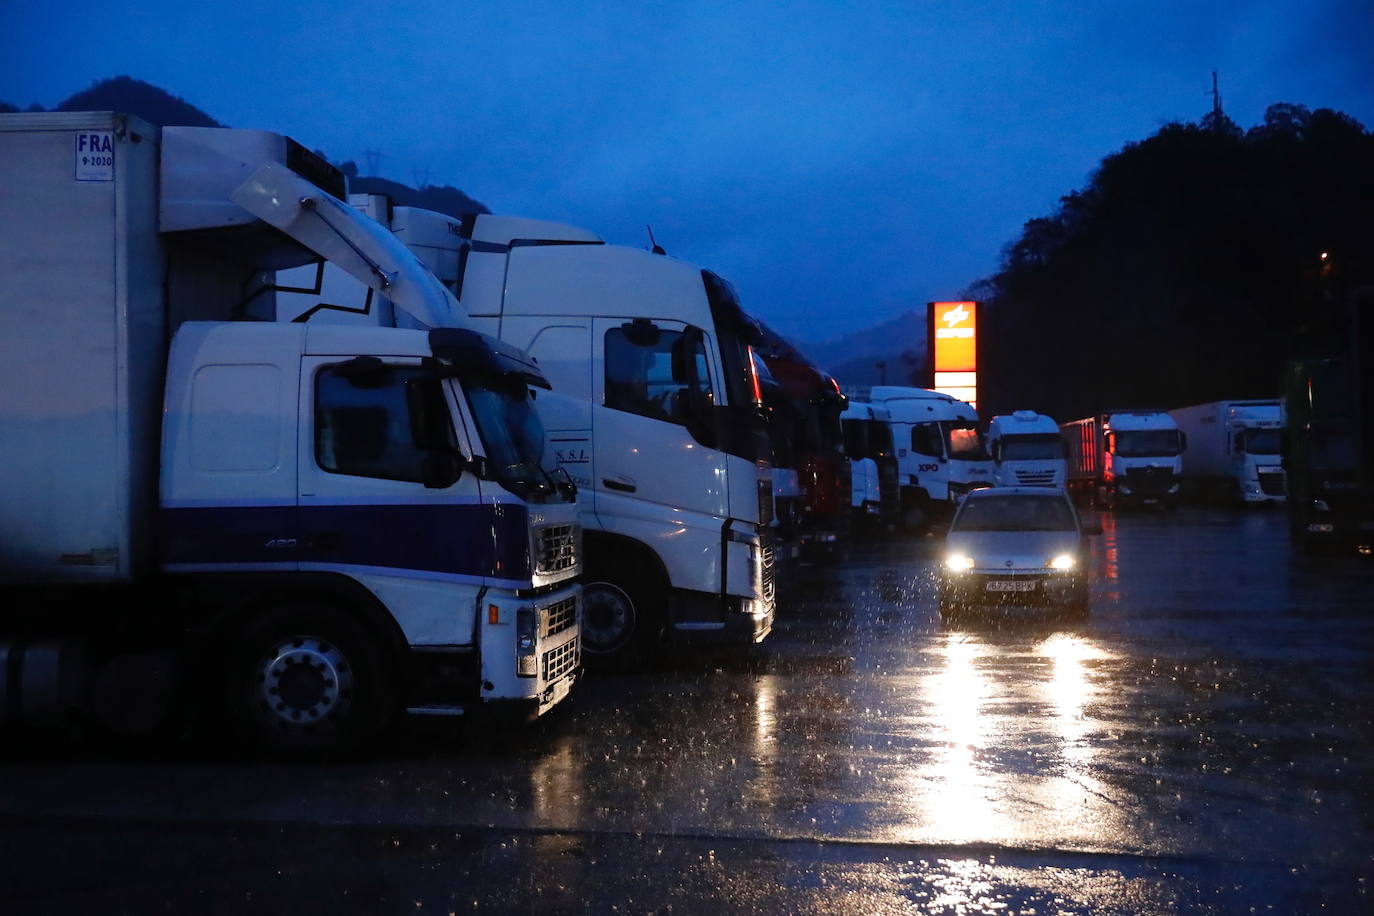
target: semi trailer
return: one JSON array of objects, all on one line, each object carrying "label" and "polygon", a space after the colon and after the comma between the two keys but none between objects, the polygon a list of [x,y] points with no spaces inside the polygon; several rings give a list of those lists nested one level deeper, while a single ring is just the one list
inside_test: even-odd
[{"label": "semi trailer", "polygon": [[[548,384],[532,358],[463,324],[456,300],[391,234],[344,204],[344,175],[287,137],[260,131],[152,126],[120,113],[0,114],[0,218],[9,229],[0,262],[14,295],[0,314],[0,493],[0,715],[8,725],[87,719],[118,733],[142,734],[188,723],[226,724],[242,740],[279,753],[336,752],[361,748],[401,714],[460,715],[482,709],[536,717],[563,701],[579,671],[580,539],[573,489],[537,462],[544,448],[528,391]],[[427,330],[246,321],[261,274],[314,261],[327,262],[381,293]]]},{"label": "semi trailer", "polygon": [[1283,503],[1285,494],[1284,475],[1281,460],[1282,416],[1279,398],[1268,399],[1215,401],[1171,410],[1169,414],[1187,438],[1187,447],[1181,455],[1181,480],[1184,490],[1247,504]]}]

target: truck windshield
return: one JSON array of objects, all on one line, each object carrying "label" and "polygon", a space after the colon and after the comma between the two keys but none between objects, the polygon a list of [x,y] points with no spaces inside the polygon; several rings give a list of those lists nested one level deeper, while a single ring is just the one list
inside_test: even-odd
[{"label": "truck windshield", "polygon": [[1060,436],[1051,434],[1042,435],[1019,435],[1002,437],[1001,458],[1005,461],[1028,460],[1044,460],[1065,458],[1065,444]]},{"label": "truck windshield", "polygon": [[941,421],[941,425],[944,429],[949,457],[953,459],[978,461],[989,460],[982,437],[972,421]]},{"label": "truck windshield", "polygon": [[875,458],[884,457],[894,454],[892,433],[889,424],[880,420],[870,420],[867,439],[870,451],[869,457]]},{"label": "truck windshield", "polygon": [[1276,429],[1248,429],[1246,433],[1244,450],[1247,454],[1258,455],[1276,455],[1280,453],[1280,431]]},{"label": "truck windshield", "polygon": [[464,389],[484,446],[491,475],[508,491],[530,502],[545,502],[558,498],[559,491],[542,467],[545,439],[544,429],[523,382],[481,383],[465,382]]},{"label": "truck windshield", "polygon": [[1113,432],[1114,443],[1113,453],[1120,457],[1172,457],[1180,454],[1178,430],[1160,429],[1158,430],[1130,430]]},{"label": "truck windshield", "polygon": [[967,499],[952,526],[952,531],[1072,531],[1076,529],[1073,513],[1064,499],[1035,496],[999,496]]}]

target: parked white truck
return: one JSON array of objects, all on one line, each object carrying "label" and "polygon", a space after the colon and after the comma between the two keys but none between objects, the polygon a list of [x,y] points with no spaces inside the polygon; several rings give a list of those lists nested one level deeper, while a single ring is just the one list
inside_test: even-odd
[{"label": "parked white truck", "polygon": [[154,127],[123,114],[0,114],[0,223],[7,227],[0,265],[12,293],[0,316],[0,661],[4,723],[39,722],[84,714],[118,732],[144,733],[169,720],[228,721],[241,738],[277,752],[320,752],[358,748],[403,711],[448,716],[498,706],[525,716],[541,714],[565,698],[579,668],[579,532],[573,493],[538,464],[544,445],[527,387],[548,385],[528,356],[470,329],[403,330],[237,321],[259,272],[317,259],[330,261],[386,295],[423,326],[454,325],[462,315],[452,295],[389,233],[342,203],[343,175],[286,137],[259,131]]},{"label": "parked white truck", "polygon": [[1120,409],[1060,425],[1068,451],[1068,487],[1079,499],[1099,506],[1113,508],[1123,505],[1159,505],[1174,508],[1179,502],[1181,458],[1187,439],[1167,411],[1153,409]]},{"label": "parked white truck", "polygon": [[1058,425],[1052,418],[1031,410],[1017,410],[1010,414],[993,416],[989,422],[985,437],[988,450],[993,460],[995,486],[1031,486],[1064,487],[1067,477],[1066,447]]},{"label": "parked white truck", "polygon": [[935,518],[948,518],[964,495],[970,490],[993,485],[993,469],[978,424],[977,412],[970,404],[943,393],[927,389],[897,386],[874,386],[870,395],[873,405],[885,408],[889,412],[898,462],[902,524],[909,529],[919,529]]},{"label": "parked white truck", "polygon": [[[751,345],[759,335],[728,282],[700,267],[635,248],[608,245],[588,230],[549,222],[483,213],[460,221],[441,213],[358,199],[354,205],[385,213],[394,234],[453,291],[477,327],[534,355],[556,391],[538,399],[554,458],[581,487],[587,573],[584,579],[583,649],[589,661],[612,663],[642,657],[664,640],[758,643],[771,631],[774,615],[774,555],[767,533],[772,517],[771,450]],[[336,310],[364,308],[361,289],[351,301],[326,303]],[[309,297],[288,302],[281,318],[312,303]]]},{"label": "parked white truck", "polygon": [[1181,456],[1182,480],[1188,489],[1209,490],[1222,497],[1249,504],[1282,503],[1285,497],[1285,482],[1280,453],[1283,422],[1280,400],[1272,399],[1218,401],[1171,410],[1170,415],[1187,437],[1188,446]]}]

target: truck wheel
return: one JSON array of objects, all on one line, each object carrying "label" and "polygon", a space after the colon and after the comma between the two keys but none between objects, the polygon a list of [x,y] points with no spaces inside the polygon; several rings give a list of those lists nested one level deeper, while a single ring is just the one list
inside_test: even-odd
[{"label": "truck wheel", "polygon": [[588,573],[583,586],[581,633],[583,660],[590,667],[609,667],[631,663],[643,657],[660,641],[666,598],[663,589],[655,586],[648,578],[626,572],[609,573],[594,569]]},{"label": "truck wheel", "polygon": [[258,616],[245,629],[230,660],[227,680],[229,712],[239,731],[254,747],[280,755],[326,755],[357,751],[386,725],[393,713],[393,678],[374,639],[339,609],[309,604],[292,604]]}]

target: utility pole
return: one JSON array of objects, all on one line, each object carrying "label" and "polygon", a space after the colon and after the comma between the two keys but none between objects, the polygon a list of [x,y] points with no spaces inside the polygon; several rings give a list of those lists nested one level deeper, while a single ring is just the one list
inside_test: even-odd
[{"label": "utility pole", "polygon": [[384,158],[384,154],[379,150],[369,149],[363,151],[368,164],[368,173],[369,177],[377,177],[380,160]]},{"label": "utility pole", "polygon": [[886,365],[887,365],[886,361],[878,361],[874,364],[879,372],[879,385],[885,385],[886,381],[885,376]]}]

